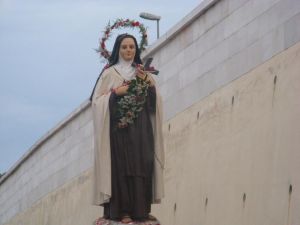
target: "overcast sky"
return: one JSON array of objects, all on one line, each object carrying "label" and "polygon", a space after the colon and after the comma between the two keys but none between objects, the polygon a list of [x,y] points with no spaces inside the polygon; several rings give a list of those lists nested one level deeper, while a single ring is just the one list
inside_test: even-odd
[{"label": "overcast sky", "polygon": [[[123,1],[85,0],[0,0],[0,102],[1,106],[0,115],[0,173],[7,171],[36,141],[89,97],[95,82],[103,65],[99,56],[95,53],[101,33],[109,20],[113,21],[118,18],[128,18],[138,20],[148,27],[149,45],[153,44],[156,38],[156,22],[143,20],[138,16],[140,12],[146,11],[161,16],[160,27],[160,33],[163,34],[178,22],[191,11],[200,4],[201,0],[175,0],[171,1],[159,0],[140,1],[136,0]],[[116,30],[107,44],[111,46],[117,34],[125,32],[137,34],[135,30]]]}]

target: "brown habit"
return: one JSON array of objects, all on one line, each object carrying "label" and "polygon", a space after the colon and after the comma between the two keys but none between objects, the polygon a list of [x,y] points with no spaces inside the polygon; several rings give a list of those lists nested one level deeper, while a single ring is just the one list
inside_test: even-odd
[{"label": "brown habit", "polygon": [[[112,191],[111,182],[111,157],[110,134],[110,122],[109,101],[111,93],[110,89],[120,86],[124,80],[115,70],[112,66],[103,72],[96,86],[92,101],[92,106],[94,130],[94,158],[93,181],[93,186],[92,205],[101,205],[110,201]],[[160,202],[164,195],[163,179],[164,157],[164,151],[162,131],[162,101],[156,85],[156,110],[155,114],[151,115],[151,122],[153,130],[154,142],[154,158],[152,184],[152,203],[160,203]]]}]

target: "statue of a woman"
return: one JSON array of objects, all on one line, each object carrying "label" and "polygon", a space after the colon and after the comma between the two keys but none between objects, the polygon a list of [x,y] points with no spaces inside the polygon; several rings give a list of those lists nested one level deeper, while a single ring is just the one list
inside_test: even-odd
[{"label": "statue of a woman", "polygon": [[[150,214],[152,203],[159,203],[164,195],[163,180],[164,155],[162,129],[162,101],[155,81],[152,74],[134,65],[141,65],[140,53],[135,37],[128,34],[121,34],[116,39],[111,56],[109,60],[109,67],[103,70],[98,79],[91,97],[92,105],[94,128],[94,147],[95,151],[94,158],[93,195],[92,201],[94,205],[100,205],[104,207],[104,218],[115,220],[120,220],[124,223],[128,223],[134,220],[145,220],[153,218]],[[141,110],[137,115],[133,122],[124,127],[118,127],[120,120],[118,109],[119,105],[118,102],[128,94],[129,82],[138,79],[147,82],[148,86],[144,104]]]}]

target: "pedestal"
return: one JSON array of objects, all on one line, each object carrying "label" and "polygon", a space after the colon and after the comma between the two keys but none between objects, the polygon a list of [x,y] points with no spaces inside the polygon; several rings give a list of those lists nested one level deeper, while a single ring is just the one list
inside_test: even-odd
[{"label": "pedestal", "polygon": [[94,225],[160,225],[160,223],[158,220],[152,221],[154,220],[142,221],[135,221],[128,223],[123,223],[119,221],[110,220],[102,218],[98,218],[95,222]]}]

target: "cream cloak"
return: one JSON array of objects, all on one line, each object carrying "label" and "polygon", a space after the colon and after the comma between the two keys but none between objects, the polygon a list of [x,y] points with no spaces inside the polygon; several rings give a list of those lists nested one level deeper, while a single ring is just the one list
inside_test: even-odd
[{"label": "cream cloak", "polygon": [[[108,201],[111,196],[111,163],[110,140],[110,118],[109,107],[110,89],[120,86],[124,80],[113,67],[109,67],[103,72],[96,85],[92,100],[92,107],[94,131],[94,159],[93,176],[92,178],[93,182],[92,186],[93,190],[92,195],[92,205],[100,205]],[[162,130],[162,124],[163,120],[162,115],[162,100],[158,91],[157,84],[156,87],[156,114],[151,116],[151,121],[153,129],[155,151],[154,165],[154,169],[152,181],[153,185],[152,203],[160,203],[160,202],[164,195],[163,173],[164,165],[164,150]],[[148,74],[153,81],[155,82],[151,74]]]}]

